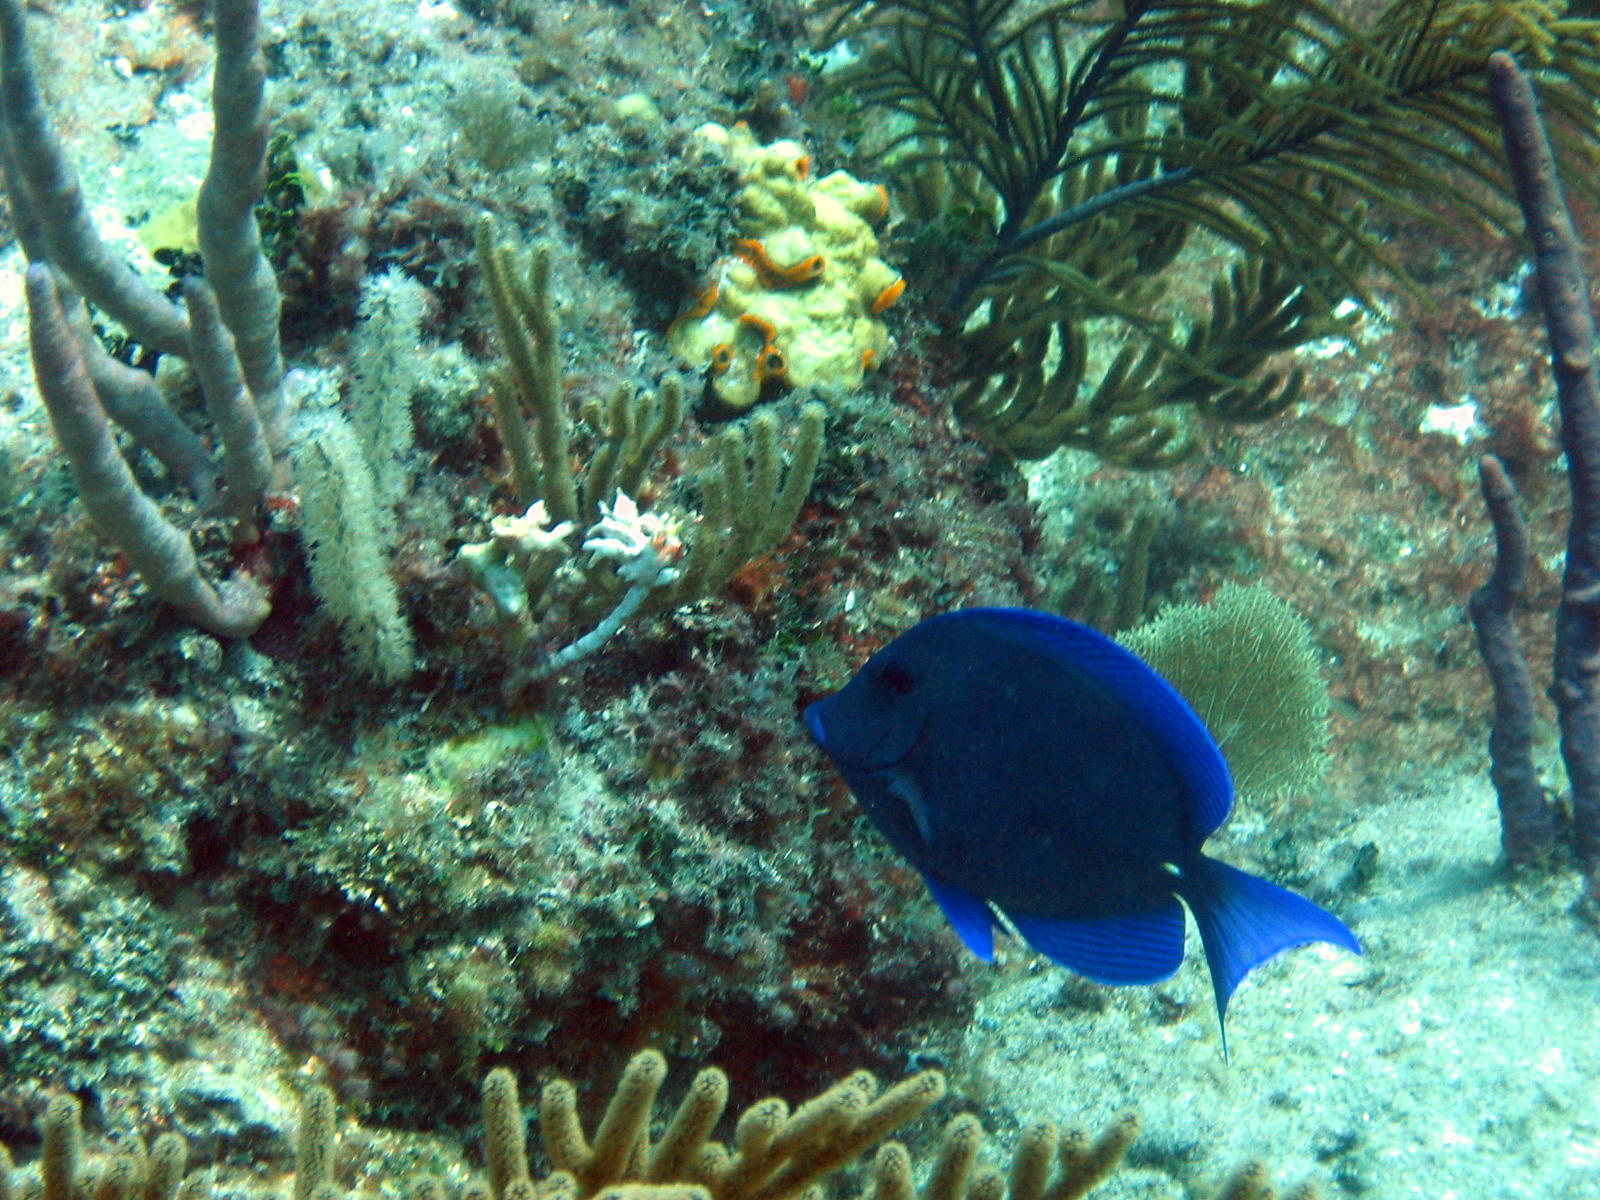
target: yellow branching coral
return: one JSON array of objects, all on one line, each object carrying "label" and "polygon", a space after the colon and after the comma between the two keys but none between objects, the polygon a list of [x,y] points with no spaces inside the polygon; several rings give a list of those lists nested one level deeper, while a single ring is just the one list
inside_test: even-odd
[{"label": "yellow branching coral", "polygon": [[[938,1072],[924,1072],[881,1092],[872,1074],[858,1071],[792,1112],[782,1100],[768,1099],[754,1104],[738,1118],[732,1143],[717,1142],[710,1136],[725,1110],[729,1081],[716,1067],[701,1070],[657,1141],[648,1136],[655,1098],[665,1076],[665,1061],[657,1052],[645,1051],[631,1060],[591,1139],[585,1135],[577,1112],[575,1087],[563,1079],[546,1085],[540,1099],[540,1125],[546,1153],[557,1175],[570,1176],[577,1196],[593,1197],[622,1188],[675,1186],[689,1189],[684,1200],[791,1200],[879,1143],[939,1099],[946,1088]],[[486,1094],[510,1087],[508,1072],[501,1072]],[[491,1156],[491,1179],[497,1172],[492,1160],[496,1138],[486,1135]]]},{"label": "yellow branching coral", "polygon": [[[529,1163],[526,1125],[514,1075],[504,1067],[490,1071],[484,1082],[482,1102],[486,1180],[463,1174],[452,1187],[433,1175],[389,1180],[363,1179],[354,1194],[339,1177],[336,1108],[331,1091],[314,1087],[303,1099],[294,1150],[296,1169],[291,1181],[244,1186],[257,1200],[343,1200],[348,1195],[401,1195],[420,1200],[817,1200],[832,1177],[877,1147],[860,1200],[1080,1200],[1116,1171],[1140,1130],[1136,1115],[1125,1114],[1095,1138],[1042,1120],[1024,1129],[1007,1172],[979,1161],[985,1133],[976,1117],[965,1113],[947,1122],[920,1187],[910,1153],[890,1136],[942,1098],[947,1088],[940,1072],[926,1070],[884,1090],[870,1072],[857,1071],[795,1109],[777,1097],[760,1100],[740,1114],[727,1143],[712,1137],[726,1111],[730,1081],[715,1066],[700,1070],[670,1117],[656,1121],[656,1100],[666,1075],[666,1060],[655,1050],[633,1056],[592,1134],[583,1127],[573,1083],[559,1078],[544,1086],[537,1106],[541,1140],[549,1171],[536,1178]],[[0,1200],[196,1200],[217,1187],[213,1171],[188,1173],[184,1139],[165,1133],[147,1149],[137,1138],[98,1158],[85,1155],[77,1100],[65,1095],[54,1099],[41,1121],[43,1148],[36,1167],[15,1172],[5,1148],[0,1146]],[[1251,1163],[1227,1180],[1215,1200],[1273,1200],[1266,1169]],[[1316,1200],[1309,1186],[1288,1193],[1284,1200]]]},{"label": "yellow branching coral", "polygon": [[875,229],[888,214],[888,194],[882,186],[858,180],[842,170],[814,180],[809,156],[798,143],[786,140],[761,146],[742,123],[729,129],[708,124],[701,135],[725,146],[742,176],[739,238],[668,331],[669,345],[690,367],[707,372],[712,392],[729,408],[740,410],[787,386],[859,387],[865,370],[883,360],[890,342],[880,314],[900,297],[905,284],[899,273],[881,259]]}]

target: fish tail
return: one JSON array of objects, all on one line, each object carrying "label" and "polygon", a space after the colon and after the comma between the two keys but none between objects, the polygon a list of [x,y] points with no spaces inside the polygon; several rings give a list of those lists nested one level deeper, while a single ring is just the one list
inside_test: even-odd
[{"label": "fish tail", "polygon": [[1360,942],[1343,922],[1313,902],[1262,879],[1212,858],[1199,855],[1181,872],[1178,892],[1192,911],[1201,937],[1211,975],[1220,1024],[1232,993],[1249,971],[1287,949],[1315,942],[1326,942],[1361,954]]}]

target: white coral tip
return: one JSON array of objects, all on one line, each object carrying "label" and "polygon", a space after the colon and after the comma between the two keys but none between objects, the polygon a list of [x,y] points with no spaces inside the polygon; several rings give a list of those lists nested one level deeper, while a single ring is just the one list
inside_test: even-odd
[{"label": "white coral tip", "polygon": [[574,527],[571,522],[563,521],[551,526],[548,512],[543,501],[537,501],[520,516],[503,517],[490,522],[491,536],[498,542],[522,553],[529,554],[561,546]]}]

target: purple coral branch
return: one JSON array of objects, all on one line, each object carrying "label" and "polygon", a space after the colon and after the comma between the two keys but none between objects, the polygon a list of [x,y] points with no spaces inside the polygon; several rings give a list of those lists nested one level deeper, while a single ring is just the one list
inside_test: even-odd
[{"label": "purple coral branch", "polygon": [[280,344],[280,295],[271,265],[264,256],[253,210],[266,189],[266,160],[269,132],[265,101],[265,70],[260,41],[260,21],[258,0],[219,0],[213,5],[217,53],[213,87],[214,133],[209,165],[197,199],[197,232],[208,284],[214,290],[217,310],[235,342],[237,356],[278,473],[287,474],[287,416],[283,394],[284,368]]},{"label": "purple coral branch", "polygon": [[1529,81],[1509,54],[1497,51],[1488,62],[1489,93],[1501,122],[1509,165],[1530,238],[1556,382],[1571,501],[1571,513],[1561,601],[1557,612],[1553,696],[1561,727],[1561,750],[1572,789],[1573,839],[1591,899],[1600,900],[1600,380],[1594,361],[1595,327],[1577,240],[1561,190],[1549,144]]},{"label": "purple coral branch", "polygon": [[1491,776],[1497,793],[1501,817],[1502,846],[1510,863],[1521,865],[1538,862],[1552,850],[1559,830],[1534,766],[1534,746],[1536,729],[1534,687],[1512,612],[1527,575],[1529,556],[1527,528],[1519,507],[1516,489],[1499,459],[1489,454],[1479,461],[1480,483],[1496,536],[1495,568],[1489,580],[1474,593],[1468,605],[1480,651],[1492,683],[1494,711],[1490,742]]},{"label": "purple coral branch", "polygon": [[234,518],[236,536],[255,537],[253,519],[269,485],[286,482],[288,469],[277,285],[260,245],[253,209],[264,187],[268,133],[258,0],[216,0],[214,12],[217,52],[213,88],[214,134],[209,168],[198,198],[197,225],[208,281],[189,285],[187,310],[172,303],[108,250],[93,229],[76,171],[50,123],[28,41],[22,0],[0,0],[0,162],[19,240],[30,263],[27,278],[31,342],[38,386],[87,508],[100,529],[122,550],[153,591],[204,629],[228,637],[248,636],[267,613],[265,595],[247,579],[218,588],[204,577],[189,542],[139,489],[111,434],[107,419],[116,421],[209,505],[214,496],[211,454],[143,374],[114,361],[100,348],[89,328],[83,298],[93,302],[148,346],[192,360],[223,445],[226,514]]}]

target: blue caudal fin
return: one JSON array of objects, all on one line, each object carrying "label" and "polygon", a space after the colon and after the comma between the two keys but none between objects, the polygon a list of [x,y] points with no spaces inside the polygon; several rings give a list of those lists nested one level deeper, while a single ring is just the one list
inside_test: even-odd
[{"label": "blue caudal fin", "polygon": [[1309,900],[1217,860],[1197,855],[1180,876],[1178,891],[1193,912],[1208,961],[1220,1024],[1232,993],[1249,971],[1285,950],[1314,942],[1326,942],[1361,954],[1361,946],[1353,933],[1338,919]]},{"label": "blue caudal fin", "polygon": [[938,880],[930,875],[923,875],[926,885],[946,918],[968,948],[985,962],[993,962],[993,918],[984,900],[964,890]]},{"label": "blue caudal fin", "polygon": [[1176,899],[1151,912],[1135,915],[1072,920],[1005,913],[1029,946],[1054,962],[1096,982],[1115,985],[1140,985],[1156,983],[1171,976],[1181,964],[1184,952],[1184,912]]}]

